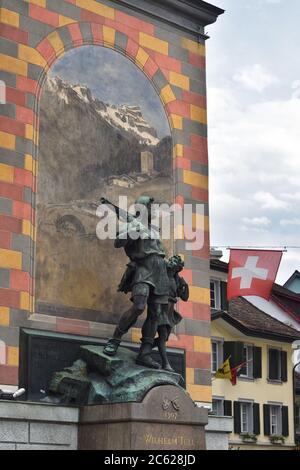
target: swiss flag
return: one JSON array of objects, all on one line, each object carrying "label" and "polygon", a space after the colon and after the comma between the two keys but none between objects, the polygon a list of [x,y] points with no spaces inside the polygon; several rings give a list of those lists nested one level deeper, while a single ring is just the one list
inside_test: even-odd
[{"label": "swiss flag", "polygon": [[227,293],[228,300],[241,296],[258,296],[269,300],[273,284],[275,281],[282,256],[282,251],[245,250],[232,249],[230,253],[229,272],[228,276]]}]

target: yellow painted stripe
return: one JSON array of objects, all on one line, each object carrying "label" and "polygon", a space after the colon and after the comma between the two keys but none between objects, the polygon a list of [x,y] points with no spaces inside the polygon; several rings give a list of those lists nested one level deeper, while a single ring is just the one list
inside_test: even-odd
[{"label": "yellow painted stripe", "polygon": [[207,124],[207,114],[206,110],[197,106],[191,105],[191,109],[190,111],[191,115],[191,119],[195,121],[199,122],[203,124]]},{"label": "yellow painted stripe", "polygon": [[149,55],[141,48],[139,48],[136,57],[137,62],[144,67],[144,66],[147,61],[149,57]]},{"label": "yellow painted stripe", "polygon": [[171,123],[173,128],[176,129],[182,130],[183,128],[183,118],[181,116],[174,114],[170,114]]},{"label": "yellow painted stripe", "polygon": [[212,388],[211,386],[197,385],[187,385],[187,390],[191,397],[194,401],[211,403],[212,401]]},{"label": "yellow painted stripe", "polygon": [[0,22],[16,27],[19,27],[19,14],[4,8],[0,8]]},{"label": "yellow painted stripe", "polygon": [[161,40],[140,31],[139,36],[139,42],[142,47],[145,47],[160,53],[163,54],[168,55],[169,49],[169,47],[168,42]]},{"label": "yellow painted stripe", "polygon": [[16,138],[14,135],[4,132],[0,131],[0,147],[12,150],[16,149],[15,148]]},{"label": "yellow painted stripe", "polygon": [[42,56],[37,50],[31,47],[21,44],[19,44],[18,49],[18,55],[19,59],[23,60],[23,61],[37,65],[43,67],[45,67],[47,64],[46,60]]},{"label": "yellow painted stripe", "polygon": [[186,383],[191,385],[194,384],[195,380],[194,375],[194,369],[192,368],[186,368]]},{"label": "yellow painted stripe", "polygon": [[25,169],[31,172],[35,175],[36,175],[37,166],[36,162],[31,155],[27,154],[25,156],[25,160],[24,167]]},{"label": "yellow painted stripe", "polygon": [[[14,168],[11,166],[4,164],[0,163],[0,180],[3,181],[7,182],[12,183],[14,179]],[[1,135],[0,137],[1,138]],[[1,140],[0,141],[1,143]]]},{"label": "yellow painted stripe", "polygon": [[190,297],[189,295],[189,300],[192,302],[199,303],[207,305],[210,305],[210,289],[198,287],[196,286],[190,286],[189,289]]},{"label": "yellow painted stripe", "polygon": [[24,0],[28,3],[30,3],[41,7],[46,8],[46,0]]},{"label": "yellow painted stripe", "polygon": [[112,8],[97,2],[98,1],[90,0],[76,0],[76,6],[80,7],[84,9],[113,20],[115,19],[115,10]]},{"label": "yellow painted stripe", "polygon": [[35,232],[33,226],[29,220],[23,219],[22,222],[22,234],[28,236],[30,236],[33,240],[34,238],[34,234]]},{"label": "yellow painted stripe", "polygon": [[209,338],[195,336],[194,339],[194,351],[197,352],[207,353],[210,354],[211,352],[211,339]]},{"label": "yellow painted stripe", "polygon": [[183,48],[187,49],[192,52],[199,55],[205,56],[205,46],[197,42],[186,38],[182,38],[182,42],[181,43]]},{"label": "yellow painted stripe", "polygon": [[59,26],[64,26],[75,22],[77,21],[73,19],[65,16],[63,15],[59,15]]},{"label": "yellow painted stripe", "polygon": [[109,45],[114,45],[115,43],[115,35],[116,33],[115,29],[105,26],[103,28],[103,37],[104,43],[111,44]]},{"label": "yellow painted stripe", "polygon": [[7,71],[16,74],[24,76],[27,76],[27,63],[19,59],[15,58],[2,54],[0,54],[0,58],[1,70]]},{"label": "yellow painted stripe", "polygon": [[171,102],[176,100],[176,97],[172,90],[171,86],[168,84],[161,90],[160,95],[161,98],[164,103],[167,104]]},{"label": "yellow painted stripe", "polygon": [[194,230],[198,229],[200,230],[209,231],[209,217],[204,215],[201,215],[193,213],[192,216],[192,229]]},{"label": "yellow painted stripe", "polygon": [[141,335],[141,329],[135,328],[133,328],[132,331],[131,336],[132,342],[136,343],[140,343]]},{"label": "yellow painted stripe", "polygon": [[204,189],[208,189],[208,176],[204,175],[188,170],[184,170],[183,173],[183,177],[184,183],[197,187]]},{"label": "yellow painted stripe", "polygon": [[170,71],[169,77],[170,81],[171,84],[181,88],[188,91],[190,88],[190,81],[188,76],[177,73],[173,71]]},{"label": "yellow painted stripe", "polygon": [[0,267],[5,268],[18,269],[22,269],[22,255],[20,252],[12,251],[13,250],[0,249]]},{"label": "yellow painted stripe", "polygon": [[20,295],[20,306],[21,310],[30,310],[30,307],[32,299],[28,292],[21,292]]},{"label": "yellow painted stripe", "polygon": [[3,326],[9,326],[9,317],[10,319],[9,312],[9,308],[5,307],[0,307],[0,325]]},{"label": "yellow painted stripe", "polygon": [[175,156],[178,157],[183,157],[183,154],[184,148],[182,144],[176,144],[174,150]]},{"label": "yellow painted stripe", "polygon": [[19,364],[19,349],[18,347],[8,346],[7,349],[7,365],[12,366],[18,366]]},{"label": "yellow painted stripe", "polygon": [[58,55],[64,51],[64,45],[59,35],[55,30],[54,32],[50,34],[47,38],[50,43],[54,49],[56,53],[56,55]]}]

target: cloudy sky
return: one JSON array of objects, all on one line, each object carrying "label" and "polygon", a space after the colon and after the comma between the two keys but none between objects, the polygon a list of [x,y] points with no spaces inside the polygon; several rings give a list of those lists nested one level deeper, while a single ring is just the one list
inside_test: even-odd
[{"label": "cloudy sky", "polygon": [[[300,39],[300,0],[217,0],[211,2],[227,11],[217,22],[206,29],[211,38],[207,42],[210,178],[211,241],[213,246],[300,246],[300,65],[299,61]],[[300,249],[290,249],[284,255],[277,279],[281,283],[285,282],[295,269],[300,269]]]},{"label": "cloudy sky", "polygon": [[118,105],[124,104],[137,105],[141,107],[143,115],[157,131],[159,136],[163,137],[170,134],[170,128],[162,104],[157,94],[147,78],[133,63],[119,53],[103,47],[85,46],[85,47],[72,50],[67,53],[59,60],[55,64],[51,70],[51,75],[54,76],[58,75],[65,81],[71,84],[79,84],[87,86],[91,90],[93,95],[106,103]]}]

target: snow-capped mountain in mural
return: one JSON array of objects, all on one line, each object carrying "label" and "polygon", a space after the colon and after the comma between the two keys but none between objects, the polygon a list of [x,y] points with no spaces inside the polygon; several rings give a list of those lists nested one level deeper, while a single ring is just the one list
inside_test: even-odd
[{"label": "snow-capped mountain in mural", "polygon": [[89,88],[85,86],[76,84],[71,84],[67,83],[57,76],[55,77],[48,77],[45,86],[48,91],[54,93],[63,101],[67,104],[72,105],[77,98],[90,107],[112,126],[130,133],[136,137],[141,145],[149,145],[154,146],[158,144],[159,140],[156,130],[151,126],[143,116],[142,112],[139,106],[124,104],[118,106],[105,103],[93,96]]}]

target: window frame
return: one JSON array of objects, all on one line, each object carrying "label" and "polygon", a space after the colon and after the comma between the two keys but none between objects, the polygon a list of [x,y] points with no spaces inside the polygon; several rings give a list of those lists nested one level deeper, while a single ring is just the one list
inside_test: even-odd
[{"label": "window frame", "polygon": [[[267,378],[269,382],[274,383],[282,383],[282,368],[281,359],[282,349],[278,347],[270,346],[268,346],[268,354],[267,358],[268,364],[268,374]],[[270,378],[270,351],[273,350],[278,351],[278,372],[279,378]]]},{"label": "window frame", "polygon": [[[211,358],[211,373],[214,374],[216,373],[220,366],[223,362],[223,346],[224,340],[219,338],[216,338],[212,337],[211,340],[211,351],[212,349]],[[215,370],[214,371],[213,364],[214,363],[213,356],[213,344],[216,344],[217,346],[217,351],[216,366],[217,366]]]},{"label": "window frame", "polygon": [[[246,355],[245,359],[247,362],[245,366],[244,366],[242,370],[243,372],[243,369],[246,369],[246,373],[244,374],[241,372],[239,375],[239,378],[253,379],[254,378],[253,373],[254,369],[253,365],[254,357],[254,345],[245,343],[244,346],[244,351],[246,348]],[[250,357],[249,358],[249,353],[250,349],[251,351]]]},{"label": "window frame", "polygon": [[[270,436],[278,436],[282,435],[283,430],[282,415],[282,409],[283,405],[282,404],[269,402],[270,410]],[[276,425],[277,427],[276,432],[273,433],[272,430],[272,409],[276,409],[277,422]]]},{"label": "window frame", "polygon": [[[210,305],[213,310],[220,310],[221,308],[221,281],[217,279],[210,279]],[[212,293],[211,284],[215,285],[214,286],[214,291],[213,289],[214,295],[214,307],[212,304]]]},{"label": "window frame", "polygon": [[[241,400],[238,400],[240,404],[240,414],[241,430],[240,435],[247,434],[253,434],[254,430],[254,413],[253,406],[254,402],[252,401],[245,400],[239,399]],[[247,427],[247,430],[243,430],[243,407],[246,407]]]},{"label": "window frame", "polygon": [[[224,416],[224,403],[225,399],[224,397],[214,396],[212,398],[212,406],[211,411],[213,416],[217,416],[222,417]],[[213,406],[214,402],[216,403],[217,401],[217,413],[216,415],[213,411]],[[220,411],[221,409],[221,413]]]}]

